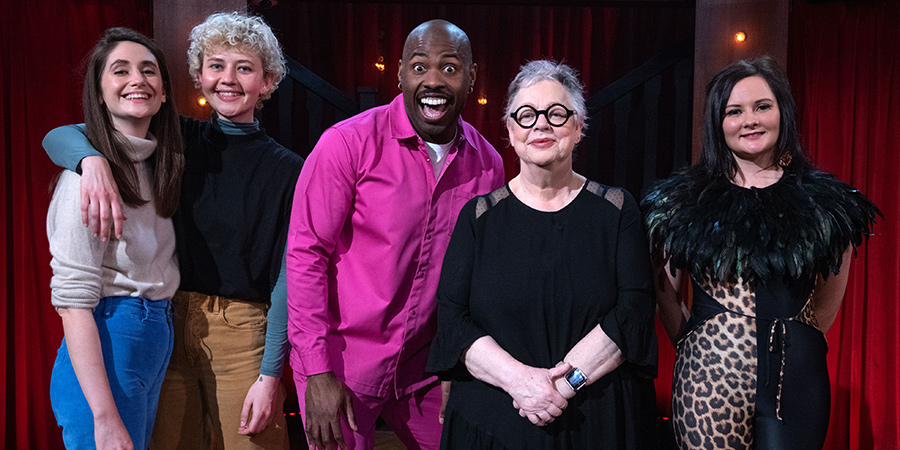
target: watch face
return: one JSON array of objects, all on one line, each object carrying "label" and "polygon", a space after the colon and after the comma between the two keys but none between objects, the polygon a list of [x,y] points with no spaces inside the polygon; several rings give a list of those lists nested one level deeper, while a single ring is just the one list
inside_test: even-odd
[{"label": "watch face", "polygon": [[586,381],[586,378],[583,372],[580,369],[574,368],[565,375],[567,383],[576,391],[583,386]]}]

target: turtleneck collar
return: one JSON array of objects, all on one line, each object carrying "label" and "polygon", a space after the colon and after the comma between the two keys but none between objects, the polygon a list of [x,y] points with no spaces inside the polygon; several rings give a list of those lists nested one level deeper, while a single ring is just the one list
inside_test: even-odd
[{"label": "turtleneck collar", "polygon": [[133,136],[125,135],[131,145],[129,150],[132,160],[137,163],[145,161],[148,158],[155,152],[157,145],[157,141],[156,137],[149,133],[148,134],[146,139],[138,138]]},{"label": "turtleneck collar", "polygon": [[213,127],[226,135],[232,136],[249,135],[258,132],[260,128],[258,119],[254,118],[253,122],[247,123],[234,122],[219,118],[214,112],[211,122]]}]

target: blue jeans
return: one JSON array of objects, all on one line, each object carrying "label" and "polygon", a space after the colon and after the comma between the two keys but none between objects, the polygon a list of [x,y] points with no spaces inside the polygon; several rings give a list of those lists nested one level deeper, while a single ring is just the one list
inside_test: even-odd
[{"label": "blue jeans", "polygon": [[[106,297],[101,299],[93,314],[97,325],[106,372],[118,412],[132,440],[135,449],[147,449],[156,416],[160,389],[173,348],[172,303],[166,300],[152,301],[137,297]],[[62,429],[65,446],[70,449],[95,449],[93,415],[75,375],[64,338],[58,353],[51,376],[50,393],[51,404],[58,424]]]}]

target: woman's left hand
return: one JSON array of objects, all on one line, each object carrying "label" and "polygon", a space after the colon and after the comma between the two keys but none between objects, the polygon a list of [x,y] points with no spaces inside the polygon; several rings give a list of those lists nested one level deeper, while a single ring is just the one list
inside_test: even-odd
[{"label": "woman's left hand", "polygon": [[94,436],[97,450],[133,450],[134,448],[131,438],[120,417],[117,413],[111,417],[99,417],[94,419]]},{"label": "woman's left hand", "polygon": [[513,398],[513,406],[519,410],[519,415],[528,419],[535,425],[544,426],[550,423],[563,412],[567,405],[567,399],[556,389],[555,381],[566,373],[570,368],[570,364],[563,363],[549,369],[525,367],[510,386],[509,393]]},{"label": "woman's left hand", "polygon": [[243,435],[254,434],[262,431],[271,423],[276,413],[276,402],[278,389],[280,378],[263,375],[259,375],[257,381],[252,384],[245,398],[243,405],[238,433]]}]

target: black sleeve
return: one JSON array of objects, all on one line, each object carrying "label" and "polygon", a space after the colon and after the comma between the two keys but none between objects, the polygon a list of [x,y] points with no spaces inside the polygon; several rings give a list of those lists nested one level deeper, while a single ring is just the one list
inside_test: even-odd
[{"label": "black sleeve", "polygon": [[479,197],[468,202],[459,214],[443,263],[437,295],[437,334],[431,345],[426,371],[437,374],[442,379],[472,379],[460,359],[463,352],[476,340],[486,334],[472,319],[469,309],[469,303],[472,281],[476,241],[475,222],[475,205]]},{"label": "black sleeve", "polygon": [[618,294],[616,306],[608,313],[599,319],[600,326],[609,337],[615,342],[627,362],[637,367],[640,373],[654,379],[657,373],[658,346],[656,336],[654,319],[655,307],[649,247],[638,207],[632,196],[623,190],[624,200],[618,226],[618,235],[616,253],[617,290]]}]

